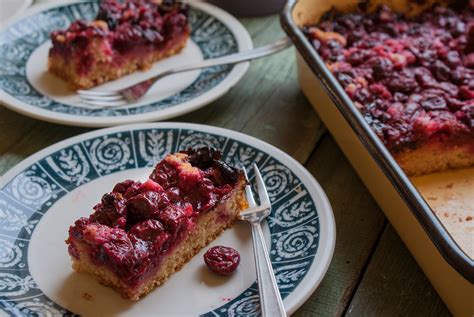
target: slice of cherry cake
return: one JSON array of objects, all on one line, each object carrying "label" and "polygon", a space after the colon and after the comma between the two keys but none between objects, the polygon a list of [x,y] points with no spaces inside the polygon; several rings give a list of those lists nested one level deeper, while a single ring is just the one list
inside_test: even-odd
[{"label": "slice of cherry cake", "polygon": [[114,0],[103,0],[100,5],[98,14],[94,21],[90,22],[79,20],[72,23],[68,29],[55,31],[51,35],[53,47],[49,51],[48,67],[49,71],[69,82],[75,88],[89,88],[107,81],[113,80],[137,70],[143,70],[151,67],[154,62],[180,52],[186,44],[190,33],[187,17],[188,11],[187,5],[173,0],[154,1],[150,0],[128,0],[121,2]]},{"label": "slice of cherry cake", "polygon": [[447,169],[474,165],[474,12],[472,2],[460,1],[458,7],[435,6],[415,16],[409,17],[392,11],[386,6],[381,6],[372,13],[358,12],[354,13],[328,12],[317,25],[304,27],[304,31],[315,48],[365,119],[384,143],[408,175],[419,175]]},{"label": "slice of cherry cake", "polygon": [[155,168],[145,183],[129,180],[116,184],[112,191],[103,196],[101,202],[94,206],[94,213],[87,218],[79,218],[69,230],[69,236],[66,240],[74,271],[91,273],[101,282],[116,289],[123,297],[136,300],[167,280],[172,273],[178,270],[198,252],[232,224],[241,210],[248,208],[244,190],[246,182],[243,172],[228,165],[220,159],[220,152],[212,148],[201,148],[167,155]]}]

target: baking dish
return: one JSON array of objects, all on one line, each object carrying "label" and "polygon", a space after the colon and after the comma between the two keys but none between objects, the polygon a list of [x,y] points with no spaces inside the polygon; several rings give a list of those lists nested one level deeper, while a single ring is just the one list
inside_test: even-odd
[{"label": "baking dish", "polygon": [[[282,27],[296,45],[299,82],[302,89],[337,142],[412,254],[448,307],[454,315],[470,316],[474,315],[474,305],[472,299],[474,292],[474,262],[456,243],[399,166],[389,152],[364,119],[300,29],[304,25],[317,23],[322,15],[333,7],[342,11],[350,10],[359,4],[357,0],[289,0],[281,16]],[[397,11],[414,13],[433,3],[424,2],[423,6],[405,0],[393,0],[383,2]],[[376,7],[381,1],[365,2],[364,4]]]}]

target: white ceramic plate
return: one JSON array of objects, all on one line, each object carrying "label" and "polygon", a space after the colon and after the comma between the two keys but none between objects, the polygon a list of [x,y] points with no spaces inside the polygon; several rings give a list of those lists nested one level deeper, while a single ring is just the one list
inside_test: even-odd
[{"label": "white ceramic plate", "polygon": [[[135,103],[120,108],[92,109],[81,102],[77,94],[69,88],[67,84],[47,71],[47,61],[48,51],[51,46],[49,35],[51,31],[65,28],[76,19],[93,20],[98,9],[98,3],[93,1],[59,5],[51,4],[35,7],[13,22],[4,27],[0,34],[0,90],[2,103],[13,110],[35,118],[53,122],[71,125],[95,127],[166,119],[186,113],[208,104],[225,93],[240,80],[248,68],[248,62],[233,66],[219,66],[197,71],[177,74],[164,79],[155,84],[146,96]],[[185,49],[179,54],[156,63],[150,70],[137,72],[94,88],[102,90],[119,89],[148,78],[161,71],[205,59],[222,56],[252,48],[252,41],[246,29],[233,17],[224,11],[207,3],[192,2],[189,17],[192,30],[191,37]]]},{"label": "white ceramic plate", "polygon": [[259,314],[259,300],[256,282],[250,230],[246,223],[238,223],[215,240],[212,245],[224,245],[233,247],[239,251],[242,259],[238,269],[231,277],[221,277],[209,272],[202,261],[204,249],[162,286],[157,288],[138,302],[125,301],[113,290],[100,284],[89,275],[72,272],[65,240],[69,226],[79,217],[89,215],[103,193],[110,190],[115,183],[128,178],[143,180],[151,171],[153,165],[168,153],[193,146],[210,145],[223,150],[223,157],[229,164],[247,166],[251,183],[254,175],[249,167],[254,163],[259,166],[268,189],[273,208],[268,223],[263,225],[273,266],[286,309],[291,314],[312,294],[322,280],[332,258],[335,241],[335,225],[331,207],[323,190],[307,170],[285,153],[266,143],[252,137],[232,131],[208,126],[177,123],[156,123],[117,127],[94,131],[60,142],[28,158],[16,166],[0,179],[0,284],[0,307],[8,313],[29,315],[37,311],[40,315],[74,313],[84,315],[104,316],[115,315],[141,316],[148,315],[254,316]]},{"label": "white ceramic plate", "polygon": [[33,0],[0,0],[0,26],[4,25],[4,24],[8,23],[8,21],[25,10],[31,5],[32,1]]}]

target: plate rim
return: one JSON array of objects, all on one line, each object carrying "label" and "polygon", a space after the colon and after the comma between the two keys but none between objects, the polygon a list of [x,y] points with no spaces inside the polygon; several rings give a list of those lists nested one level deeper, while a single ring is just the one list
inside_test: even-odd
[{"label": "plate rim", "polygon": [[29,166],[60,149],[84,140],[109,134],[127,131],[149,129],[185,129],[217,134],[259,147],[263,151],[279,160],[297,176],[308,182],[304,182],[315,204],[320,225],[318,250],[308,271],[297,287],[284,299],[285,307],[288,314],[295,312],[315,291],[326,274],[333,257],[336,239],[336,231],[334,215],[329,199],[319,183],[309,171],[300,163],[288,154],[277,147],[255,137],[234,130],[202,124],[175,122],[156,122],[150,123],[124,125],[100,129],[80,134],[55,143],[27,157],[7,171],[0,179],[0,188],[4,188],[7,183]]},{"label": "plate rim", "polygon": [[[217,85],[201,95],[184,102],[168,108],[133,115],[109,116],[100,116],[96,117],[62,113],[44,109],[29,104],[16,98],[0,88],[0,104],[11,110],[26,116],[48,122],[72,126],[87,127],[107,127],[119,125],[170,119],[196,110],[208,105],[225,94],[241,80],[249,68],[250,62],[244,62],[234,66],[224,79]],[[233,16],[229,13],[211,4],[204,2],[186,1],[190,6],[203,11],[215,18],[225,25],[234,36],[238,47],[238,53],[253,48],[253,42],[246,28]],[[57,3],[57,2],[35,5],[24,11],[0,28],[0,33],[4,32],[11,26],[20,21],[47,10],[81,3],[96,2],[96,0],[87,0],[85,1],[76,0],[66,3]],[[40,96],[45,96],[40,92]]]}]

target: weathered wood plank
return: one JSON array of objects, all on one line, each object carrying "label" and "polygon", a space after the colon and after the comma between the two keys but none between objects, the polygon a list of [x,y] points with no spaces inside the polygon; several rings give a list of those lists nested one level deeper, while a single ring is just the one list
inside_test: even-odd
[{"label": "weathered wood plank", "polygon": [[450,316],[449,312],[407,249],[394,230],[389,224],[384,232],[379,244],[348,309],[346,316]]},{"label": "weathered wood plank", "polygon": [[0,107],[0,129],[1,133],[0,140],[0,153],[6,153],[11,146],[19,141],[26,132],[31,130],[38,121],[33,119],[29,119],[25,120],[26,117],[9,110],[3,107]]},{"label": "weathered wood plank", "polygon": [[385,218],[361,181],[330,135],[325,135],[316,151],[311,155],[306,166],[319,182],[326,192],[331,203],[335,216],[337,233],[334,257],[327,274],[319,287],[302,307],[296,312],[294,316],[340,316],[347,305],[360,278],[361,272],[368,260],[379,238],[384,226]]},{"label": "weathered wood plank", "polygon": [[91,130],[83,128],[73,127],[48,123],[29,118],[21,115],[2,107],[0,110],[0,129],[1,133],[0,142],[0,176],[13,166],[28,156],[39,151],[44,148],[50,145],[72,136]]}]

